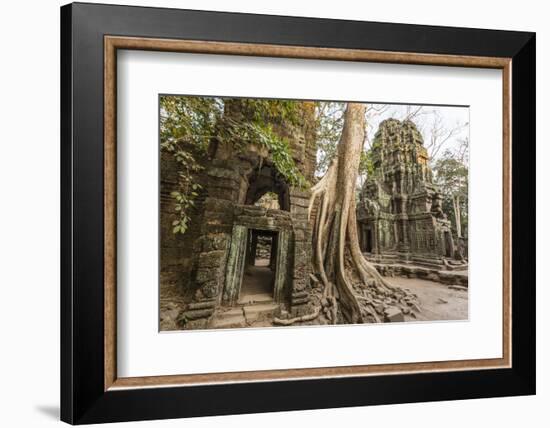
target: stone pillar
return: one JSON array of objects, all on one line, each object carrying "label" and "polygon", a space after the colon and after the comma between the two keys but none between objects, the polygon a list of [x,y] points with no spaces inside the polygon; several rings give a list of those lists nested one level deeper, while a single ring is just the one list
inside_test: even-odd
[{"label": "stone pillar", "polygon": [[373,244],[372,253],[375,254],[379,254],[379,247],[380,249],[379,242],[379,231],[380,229],[379,224],[379,220],[375,219],[372,223]]},{"label": "stone pillar", "polygon": [[224,304],[231,305],[238,299],[244,269],[247,250],[248,234],[248,230],[245,226],[235,225],[232,233],[231,244],[227,261],[227,267],[225,277],[225,281],[222,300]]},{"label": "stone pillar", "polygon": [[278,250],[278,239],[279,241],[278,235],[273,235],[271,239],[271,245],[270,262],[269,266],[272,271],[274,271],[276,267],[277,258]]},{"label": "stone pillar", "polygon": [[256,231],[252,230],[251,235],[251,239],[249,247],[248,265],[254,266],[256,257],[258,240],[258,234]]},{"label": "stone pillar", "polygon": [[278,303],[284,303],[286,299],[286,295],[288,287],[289,277],[289,257],[288,257],[292,234],[290,230],[283,229],[279,231],[276,258],[276,264],[274,284],[274,300]]},{"label": "stone pillar", "polygon": [[310,267],[311,259],[311,226],[307,218],[309,204],[310,192],[294,188],[290,192],[290,208],[294,235],[292,281],[292,288],[290,298],[291,312],[293,316],[300,316],[306,314],[308,310],[309,295],[306,289],[309,284]]},{"label": "stone pillar", "polygon": [[184,328],[194,329],[206,327],[209,319],[214,313],[216,307],[220,302],[225,280],[226,263],[230,245],[233,225],[233,203],[238,194],[240,179],[239,174],[229,165],[218,164],[210,167],[206,173],[207,177],[206,189],[208,196],[204,202],[203,222],[199,225],[191,225],[191,227],[200,227],[200,236],[198,240],[195,273],[191,280],[195,290],[192,301],[179,316],[178,321],[179,325]]}]

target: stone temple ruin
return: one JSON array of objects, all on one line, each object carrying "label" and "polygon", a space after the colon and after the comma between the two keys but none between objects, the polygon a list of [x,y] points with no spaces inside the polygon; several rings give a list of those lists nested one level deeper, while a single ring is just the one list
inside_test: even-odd
[{"label": "stone temple ruin", "polygon": [[[457,282],[457,275],[445,274],[445,270],[466,269],[462,254],[455,244],[451,231],[451,224],[442,210],[440,193],[438,188],[433,182],[432,172],[428,164],[429,158],[420,133],[413,122],[389,119],[382,122],[372,144],[371,155],[373,170],[363,187],[360,202],[357,209],[357,216],[360,245],[367,259],[374,263],[378,270],[383,274],[401,273],[410,276],[425,276],[442,282],[446,280]],[[458,282],[467,283],[467,275],[461,275]]]},{"label": "stone temple ruin", "polygon": [[[174,218],[174,203],[169,195],[176,184],[176,167],[167,156],[161,156],[161,309],[164,296],[180,299],[185,308],[178,316],[177,325],[167,328],[210,328],[243,327],[286,312],[290,315],[299,316],[306,312],[309,299],[306,287],[309,281],[311,252],[311,230],[307,217],[310,192],[289,186],[273,165],[267,152],[263,153],[255,146],[236,152],[233,144],[211,146],[210,160],[205,163],[205,169],[199,178],[203,190],[197,202],[196,212],[191,219],[191,226],[183,236],[173,235],[170,225]],[[315,135],[306,127],[284,124],[274,124],[274,130],[289,141],[295,164],[305,178],[312,182],[316,159]],[[277,209],[255,205],[268,191],[278,196]],[[241,119],[237,101],[233,106],[229,100],[226,104],[226,114],[230,114],[233,107],[237,121]],[[270,258],[258,260],[257,249],[259,240],[263,242],[262,249]],[[306,105],[305,112],[314,113],[312,102],[310,108]]]},{"label": "stone temple ruin", "polygon": [[[311,226],[308,220],[309,191],[291,187],[274,167],[269,154],[253,146],[237,151],[232,143],[211,145],[204,169],[197,178],[202,188],[188,229],[184,235],[174,235],[171,225],[175,218],[174,201],[170,194],[177,186],[177,164],[165,153],[161,153],[161,224],[160,297],[162,330],[264,326],[270,325],[273,317],[297,317],[311,312],[310,294],[315,284],[310,284],[311,242]],[[433,183],[427,153],[420,134],[412,122],[389,119],[382,123],[373,144],[372,153],[374,172],[364,185],[357,209],[360,243],[365,255],[384,276],[396,274],[457,284],[457,276],[451,271],[461,262],[452,262],[455,247],[449,223],[442,211],[439,191]],[[313,183],[316,164],[315,132],[304,125],[278,124],[274,124],[274,131],[288,140],[295,164],[306,180]],[[244,120],[237,101],[226,101],[226,114],[235,114],[235,120]],[[266,205],[258,202],[268,193],[278,200]],[[305,114],[314,115],[313,103],[305,103]],[[467,284],[467,272],[459,282]]]}]

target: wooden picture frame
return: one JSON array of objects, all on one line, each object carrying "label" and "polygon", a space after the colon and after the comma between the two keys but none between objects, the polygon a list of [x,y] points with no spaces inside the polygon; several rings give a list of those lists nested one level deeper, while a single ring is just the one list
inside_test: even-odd
[{"label": "wooden picture frame", "polygon": [[[535,195],[535,34],[529,33],[239,14],[84,4],[62,6],[61,21],[62,236],[61,351],[61,419],[73,424],[349,406],[529,394],[535,393]],[[116,370],[116,49],[140,50],[450,66],[502,69],[503,77],[503,295],[503,358],[416,363],[238,372],[210,374],[118,378]]]}]

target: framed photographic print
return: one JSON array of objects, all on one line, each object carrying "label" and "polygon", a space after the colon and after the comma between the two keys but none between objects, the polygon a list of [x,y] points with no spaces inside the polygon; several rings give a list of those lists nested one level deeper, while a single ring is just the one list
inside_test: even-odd
[{"label": "framed photographic print", "polygon": [[535,35],[531,33],[75,3],[61,8],[62,248],[61,354],[62,420],[75,424],[531,394],[535,394]]}]

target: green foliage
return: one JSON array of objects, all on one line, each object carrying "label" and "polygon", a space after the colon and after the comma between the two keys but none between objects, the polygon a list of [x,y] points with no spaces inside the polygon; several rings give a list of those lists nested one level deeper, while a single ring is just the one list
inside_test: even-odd
[{"label": "green foliage", "polygon": [[272,123],[260,122],[254,120],[253,122],[241,121],[232,121],[229,127],[225,128],[226,137],[241,150],[245,150],[247,145],[252,144],[260,148],[267,149],[270,153],[273,164],[278,171],[286,180],[290,186],[307,187],[307,182],[303,176],[297,168],[293,158],[292,158],[290,145],[288,140],[274,132]]},{"label": "green foliage", "polygon": [[364,149],[361,153],[360,157],[360,161],[358,174],[361,175],[372,176],[374,172],[374,164],[372,158],[372,153],[371,149],[366,151]]},{"label": "green foliage", "polygon": [[286,123],[284,124],[296,125],[300,124],[300,116],[299,101],[285,100],[261,99],[242,99],[234,100],[229,99],[225,101],[239,102],[240,111],[249,123],[253,123],[263,128],[269,128],[269,125]]},{"label": "green foliage", "polygon": [[374,139],[371,146],[370,150],[375,150],[380,148],[382,144],[382,138],[377,134]]},{"label": "green foliage", "polygon": [[182,141],[196,150],[201,151],[205,153],[211,139],[215,134],[218,121],[223,114],[223,102],[217,98],[197,97],[175,96],[160,96],[160,134],[161,144],[175,144]]},{"label": "green foliage", "polygon": [[203,170],[202,160],[206,155],[208,146],[212,137],[215,133],[216,125],[223,111],[223,106],[215,98],[160,96],[160,145],[162,151],[170,155],[177,163],[178,167],[177,171],[178,177],[177,190],[170,193],[175,202],[175,210],[178,218],[172,222],[173,232],[183,234],[188,229],[191,218],[191,212],[195,207],[201,187],[196,178],[198,173]]},{"label": "green foliage", "polygon": [[332,102],[316,102],[316,121],[315,125],[317,132],[316,138],[317,142],[317,154],[318,152],[316,173],[319,177],[324,174],[336,154],[338,145],[342,131],[344,122],[344,114],[346,103]]},{"label": "green foliage", "polygon": [[[208,97],[178,96],[160,96],[160,142],[162,151],[171,155],[178,164],[178,189],[170,194],[176,202],[175,207],[178,217],[172,224],[174,233],[185,233],[191,220],[191,212],[195,207],[201,188],[197,178],[202,169],[211,143],[229,143],[237,150],[246,150],[250,144],[265,149],[270,153],[274,166],[283,175],[290,185],[303,187],[307,186],[306,180],[297,168],[292,156],[289,141],[274,130],[278,124],[297,125],[302,119],[298,101],[285,100],[243,99],[227,99]],[[226,113],[226,105],[230,103],[238,106],[239,117]]]},{"label": "green foliage", "polygon": [[436,161],[433,168],[435,182],[439,185],[443,198],[442,208],[451,222],[455,231],[456,229],[456,221],[453,206],[453,199],[459,201],[460,207],[460,221],[463,235],[467,235],[468,219],[468,167],[456,155],[449,151],[446,151],[441,158]]}]

